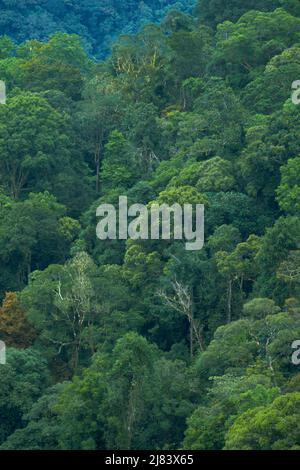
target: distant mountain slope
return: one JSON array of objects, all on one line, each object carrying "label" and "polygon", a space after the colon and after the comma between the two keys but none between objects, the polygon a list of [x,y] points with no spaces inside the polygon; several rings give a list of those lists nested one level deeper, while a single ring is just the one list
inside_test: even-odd
[{"label": "distant mountain slope", "polygon": [[0,0],[0,35],[7,34],[18,42],[31,38],[43,40],[57,30],[79,34],[84,38],[87,48],[91,54],[99,57],[105,55],[113,38],[122,32],[136,31],[144,22],[157,21],[170,9],[175,8],[184,11],[190,11],[195,3],[195,0],[99,0]]},{"label": "distant mountain slope", "polygon": [[281,7],[295,16],[299,16],[300,12],[300,4],[299,0],[224,0],[198,0],[196,8],[196,13],[201,22],[214,26],[226,20],[235,21],[239,19],[243,14],[251,10],[263,11],[267,12]]}]

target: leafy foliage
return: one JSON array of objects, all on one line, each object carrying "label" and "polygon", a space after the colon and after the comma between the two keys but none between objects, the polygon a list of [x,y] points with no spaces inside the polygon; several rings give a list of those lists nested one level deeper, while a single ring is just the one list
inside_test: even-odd
[{"label": "leafy foliage", "polygon": [[[113,2],[90,0],[21,1],[1,0],[0,77],[7,84],[7,103],[0,106],[0,336],[7,344],[7,364],[0,366],[0,449],[299,449],[299,368],[292,363],[293,343],[300,338],[300,144],[300,108],[291,101],[291,84],[300,78],[300,10],[298,0],[199,1],[195,13],[187,15],[194,2],[150,1]],[[205,204],[205,245],[201,251],[186,251],[181,240],[97,240],[96,235],[96,208],[103,203],[118,205],[120,195],[127,196],[129,204]]]}]

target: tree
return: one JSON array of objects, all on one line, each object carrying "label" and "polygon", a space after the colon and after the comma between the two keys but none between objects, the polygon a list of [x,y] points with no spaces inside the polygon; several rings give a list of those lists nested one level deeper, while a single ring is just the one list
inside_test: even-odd
[{"label": "tree", "polygon": [[250,319],[255,320],[259,320],[265,318],[269,315],[274,315],[280,312],[281,308],[277,306],[273,300],[266,298],[255,298],[244,304],[243,309],[243,316]]},{"label": "tree", "polygon": [[85,47],[93,58],[102,59],[106,57],[119,34],[123,32],[133,32],[139,30],[145,22],[159,22],[172,7],[187,12],[193,11],[194,0],[169,0],[165,3],[160,3],[155,0],[146,0],[142,3],[138,0],[128,0],[125,10],[121,0],[116,0],[113,5],[106,0],[89,0],[88,4],[86,0],[70,1],[66,2],[62,0],[51,1],[37,0],[26,1],[22,0],[13,3],[6,0],[2,0],[1,4],[2,14],[1,24],[3,33],[13,38],[17,43],[34,37],[45,42],[49,36],[58,31],[63,31],[71,34],[75,31],[82,37]]},{"label": "tree", "polygon": [[24,350],[9,348],[7,352],[7,360],[5,365],[1,365],[0,372],[1,387],[0,390],[0,413],[1,417],[0,432],[0,443],[4,442],[7,437],[18,428],[22,427],[22,416],[29,411],[34,402],[39,398],[46,388],[49,383],[49,376],[46,362],[38,352],[31,349]]},{"label": "tree", "polygon": [[99,74],[89,81],[85,88],[83,93],[84,99],[80,105],[78,113],[76,115],[76,126],[82,137],[86,142],[86,150],[91,156],[91,165],[93,165],[96,181],[96,193],[99,194],[101,185],[100,172],[103,156],[104,147],[108,140],[110,134],[115,128],[118,122],[120,114],[122,110],[122,100],[120,94],[115,85],[111,77],[104,74]]},{"label": "tree", "polygon": [[103,187],[103,193],[113,188],[114,189],[118,188],[120,191],[125,190],[129,187],[132,186],[136,178],[137,171],[136,167],[137,163],[134,158],[133,150],[128,142],[122,134],[118,131],[113,131],[110,136],[108,141],[104,148],[104,153],[101,171],[101,176]]},{"label": "tree", "polygon": [[269,405],[255,408],[244,413],[237,419],[227,433],[225,448],[227,450],[233,450],[237,449],[242,450],[295,450],[299,449],[300,426],[299,428],[300,392],[294,392],[277,398]]},{"label": "tree", "polygon": [[280,167],[286,164],[288,160],[295,157],[299,152],[297,140],[299,121],[298,122],[299,108],[288,100],[283,107],[282,111],[273,113],[268,119],[256,117],[254,121],[254,126],[249,128],[247,132],[248,134],[247,145],[241,155],[239,165],[242,177],[246,185],[247,193],[259,200],[264,200],[271,207],[274,205],[275,193],[280,183]]},{"label": "tree", "polygon": [[245,370],[249,365],[254,363],[258,352],[258,346],[250,332],[251,324],[248,319],[235,321],[227,325],[219,327],[216,331],[212,340],[207,348],[198,358],[195,367],[195,369],[203,381],[213,376],[221,376],[227,371],[236,370],[238,373]]},{"label": "tree", "polygon": [[262,375],[237,376],[229,374],[219,377],[212,377],[213,384],[208,393],[208,403],[200,405],[188,419],[188,424],[183,445],[185,449],[198,450],[220,450],[224,447],[226,430],[237,417],[246,411],[254,407],[264,405],[269,405],[280,393],[279,389],[272,387],[270,378]]},{"label": "tree", "polygon": [[[297,36],[300,26],[299,18],[293,16],[282,8],[279,8],[272,12],[252,11],[247,11],[235,24],[228,20],[218,25],[217,40],[217,45],[213,59],[213,71],[222,76],[227,75],[230,84],[237,88],[245,86],[249,81],[253,72],[257,67],[265,65],[272,57],[279,54],[285,49],[297,43]],[[264,30],[263,36],[259,33]]]},{"label": "tree", "polygon": [[[39,333],[39,339],[43,346],[48,351],[48,355],[52,360],[56,356],[64,359],[71,371],[76,371],[78,366],[82,349],[93,350],[93,342],[88,333],[90,328],[92,333],[92,327],[98,312],[98,307],[95,297],[94,287],[95,267],[94,263],[86,253],[78,253],[74,258],[70,260],[63,266],[51,265],[44,271],[33,272],[29,280],[29,284],[22,292],[21,300],[28,313],[28,317]],[[83,344],[83,333],[87,331],[87,342]]]},{"label": "tree", "polygon": [[22,423],[24,427],[15,430],[3,443],[0,447],[1,450],[56,450],[59,446],[59,439],[63,431],[56,409],[57,400],[67,384],[58,384],[47,389],[43,395],[33,404],[29,411],[24,414]]},{"label": "tree", "polygon": [[227,303],[228,307],[227,312],[227,322],[230,323],[232,318],[232,309],[233,291],[234,283],[238,282],[240,291],[243,291],[243,285],[245,281],[254,281],[256,275],[257,269],[255,258],[258,252],[260,244],[260,238],[253,235],[248,238],[247,242],[239,243],[231,253],[219,252],[216,255],[216,262],[219,272],[227,278],[228,282],[228,288]]},{"label": "tree", "polygon": [[118,341],[112,355],[113,362],[111,370],[108,377],[110,384],[110,388],[105,405],[109,431],[106,436],[107,446],[109,448],[131,449],[133,445],[134,440],[138,439],[138,435],[142,430],[143,422],[148,411],[147,404],[151,396],[151,376],[153,372],[153,363],[154,359],[157,354],[155,347],[149,344],[145,339],[134,333],[129,333]]},{"label": "tree", "polygon": [[[66,431],[61,438],[61,445],[65,448],[112,448],[131,449],[134,441],[136,445],[139,440],[145,445],[143,438],[143,420],[148,412],[146,404],[151,402],[151,388],[150,383],[152,379],[154,358],[158,355],[156,349],[136,333],[131,332],[118,340],[110,356],[99,353],[94,356],[91,367],[86,370],[81,378],[75,377],[72,383],[65,390],[62,395],[57,408]],[[82,414],[83,418],[79,419]]]},{"label": "tree", "polygon": [[284,279],[285,281],[290,282],[299,282],[300,280],[300,273],[299,264],[300,256],[300,252],[299,250],[290,252],[286,260],[282,262],[277,273],[279,277]]},{"label": "tree", "polygon": [[168,306],[183,315],[187,318],[190,326],[190,350],[191,360],[194,356],[194,341],[196,340],[200,351],[204,351],[203,326],[199,325],[199,321],[195,319],[194,312],[194,304],[192,294],[187,286],[183,285],[175,279],[172,284],[173,295],[168,295],[168,293],[164,291],[160,291],[158,294],[162,301]]},{"label": "tree", "polygon": [[228,161],[219,157],[214,157],[202,162],[192,163],[183,168],[177,177],[175,177],[171,180],[170,185],[195,185],[199,192],[224,192],[233,190],[236,185],[233,173],[233,165]]},{"label": "tree", "polygon": [[7,292],[3,302],[2,307],[0,307],[0,334],[6,345],[21,348],[25,348],[31,345],[36,336],[36,333],[33,327],[29,324],[24,311],[21,306],[16,293],[12,292]]},{"label": "tree", "polygon": [[212,37],[210,29],[201,25],[200,27],[195,30],[190,31],[185,28],[179,29],[173,32],[168,40],[168,44],[170,47],[172,52],[171,65],[172,71],[175,75],[176,79],[179,83],[185,79],[192,77],[203,77],[205,73],[207,64],[210,60],[212,49]]},{"label": "tree", "polygon": [[[31,193],[26,201],[14,202],[14,201],[0,209],[0,258],[2,262],[3,271],[7,273],[7,279],[2,281],[5,285],[1,285],[1,290],[18,289],[22,288],[32,270],[43,269],[50,263],[62,262],[66,259],[70,245],[78,233],[79,223],[73,219],[65,216],[65,207],[58,203],[55,197],[46,192],[42,193]],[[10,280],[10,272],[14,280]]]},{"label": "tree", "polygon": [[215,253],[223,251],[229,252],[233,251],[238,244],[241,240],[241,235],[238,229],[233,225],[224,225],[219,226],[209,238],[208,243],[210,249]]},{"label": "tree", "polygon": [[139,174],[144,178],[147,178],[156,167],[160,160],[162,152],[161,145],[161,135],[157,117],[159,112],[156,106],[152,103],[142,102],[143,101],[133,102],[129,101],[126,107],[125,113],[121,123],[121,128],[128,141],[131,142],[134,149],[136,161],[138,165]]},{"label": "tree", "polygon": [[288,0],[283,2],[276,0],[250,0],[247,4],[243,4],[238,0],[230,0],[225,2],[222,0],[198,0],[196,10],[197,15],[199,16],[199,20],[211,25],[214,26],[226,20],[236,21],[245,13],[250,10],[267,11],[271,11],[280,6],[282,6],[286,9],[292,8],[291,9],[294,13],[294,8],[298,8],[296,2]]},{"label": "tree", "polygon": [[163,100],[165,93],[167,93],[166,84],[161,78],[164,70],[169,60],[170,49],[167,43],[166,37],[159,26],[150,23],[144,26],[141,31],[134,35],[122,35],[114,46],[109,61],[113,69],[119,80],[118,81],[126,91],[134,100],[138,98],[145,102],[151,102],[155,104],[160,104]]},{"label": "tree", "polygon": [[25,55],[25,61],[21,66],[25,88],[35,91],[54,89],[60,90],[72,99],[79,99],[83,86],[83,72],[88,70],[91,65],[85,52],[84,51],[79,37],[75,35],[70,35],[58,32],[51,36],[47,43],[39,43],[35,42],[34,47],[30,47],[32,43],[26,44],[19,48],[19,54]]},{"label": "tree", "polygon": [[14,48],[14,44],[10,37],[6,35],[0,37],[0,60],[2,60],[11,57],[13,53]]},{"label": "tree", "polygon": [[28,192],[29,188],[37,190],[43,187],[52,185],[57,172],[68,166],[70,155],[69,150],[70,144],[66,128],[66,117],[62,115],[51,107],[46,100],[35,94],[27,92],[11,98],[5,106],[0,106],[0,117],[1,121],[0,132],[0,181],[14,199],[19,199],[24,191]]},{"label": "tree", "polygon": [[[273,227],[269,228],[261,241],[261,245],[257,257],[259,275],[255,283],[255,290],[263,296],[273,297],[276,302],[280,304],[287,298],[291,296],[289,290],[292,285],[285,282],[287,279],[279,275],[279,269],[281,264],[289,259],[288,266],[293,257],[293,253],[289,258],[290,253],[295,251],[296,257],[299,243],[299,218],[295,216],[281,217],[277,219]],[[280,274],[287,274],[286,268]]]},{"label": "tree", "polygon": [[300,157],[296,157],[287,161],[289,162],[281,168],[281,183],[277,190],[277,198],[281,209],[290,214],[295,215],[299,215],[300,211],[300,180],[299,176],[300,162]]},{"label": "tree", "polygon": [[300,52],[299,47],[295,46],[284,50],[281,54],[274,56],[266,66],[263,74],[259,74],[257,78],[250,82],[245,88],[243,95],[243,103],[250,109],[259,113],[269,114],[277,110],[280,110],[283,105],[291,96],[291,84],[296,80],[299,75],[300,69]]},{"label": "tree", "polygon": [[263,235],[266,227],[271,226],[274,222],[274,215],[269,207],[264,206],[254,199],[247,195],[241,192],[232,191],[226,192],[211,193],[207,195],[209,208],[206,212],[206,218],[205,222],[207,232],[210,236],[220,225],[232,225],[238,229],[241,235],[243,240],[254,234]]},{"label": "tree", "polygon": [[124,259],[124,275],[128,283],[135,289],[139,289],[147,285],[157,278],[157,273],[162,271],[162,265],[159,253],[154,251],[147,254],[139,244],[129,241]]},{"label": "tree", "polygon": [[158,349],[136,333],[130,332],[118,339],[109,355],[99,351],[93,356],[91,365],[79,376],[75,376],[71,383],[67,384],[56,401],[54,408],[57,414],[60,433],[59,438],[59,448],[68,449],[163,448],[166,442],[176,449],[182,440],[186,417],[194,407],[191,401],[192,393],[187,378],[188,370],[182,361],[174,361],[162,357]]}]

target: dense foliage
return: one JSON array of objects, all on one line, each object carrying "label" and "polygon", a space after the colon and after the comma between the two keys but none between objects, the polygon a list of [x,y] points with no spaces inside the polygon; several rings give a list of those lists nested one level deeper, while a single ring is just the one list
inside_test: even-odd
[{"label": "dense foliage", "polygon": [[46,40],[49,36],[57,31],[80,34],[87,51],[96,58],[107,54],[113,41],[120,32],[129,33],[135,32],[140,26],[148,22],[157,21],[163,17],[170,9],[175,8],[186,12],[191,11],[195,4],[195,0],[127,0],[124,6],[124,0],[0,0],[0,29],[2,33],[8,35],[18,42],[30,39]]},{"label": "dense foliage", "polygon": [[[0,449],[300,449],[300,369],[292,363],[292,343],[300,338],[300,108],[291,101],[291,84],[300,78],[300,10],[296,1],[200,0],[194,15],[171,10],[158,25],[150,22],[137,33],[121,35],[106,59],[98,62],[85,51],[87,43],[93,55],[101,55],[117,29],[135,29],[140,18],[157,19],[173,2],[143,2],[141,16],[134,2],[113,2],[116,12],[106,11],[112,2],[35,0],[23,2],[2,1],[0,48],[0,78],[7,83],[8,102],[0,107],[0,339],[7,343],[7,365],[0,365]],[[187,252],[182,241],[101,241],[96,238],[96,209],[101,202],[117,204],[119,195],[127,195],[129,203],[205,203],[205,246],[201,251]],[[39,41],[58,29],[46,42]]]}]

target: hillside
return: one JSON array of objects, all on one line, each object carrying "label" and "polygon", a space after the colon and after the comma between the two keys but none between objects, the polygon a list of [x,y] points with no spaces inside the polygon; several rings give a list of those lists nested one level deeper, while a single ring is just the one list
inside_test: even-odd
[{"label": "hillside", "polygon": [[113,40],[122,32],[134,32],[147,22],[156,22],[162,18],[170,8],[180,9],[187,12],[191,10],[195,4],[195,0],[126,0],[124,9],[124,1],[119,0],[16,0],[0,0],[0,34],[6,34],[18,42],[22,42],[27,39],[34,39],[45,40],[56,31],[79,34],[82,38],[89,53],[94,56],[101,57],[107,53]]},{"label": "hillside", "polygon": [[[295,0],[225,0],[199,0],[194,14],[171,10],[159,23],[147,23],[136,33],[119,35],[112,50],[102,61],[94,58],[105,50],[107,38],[129,25],[134,29],[142,18],[120,2],[71,1],[31,2],[3,2],[19,15],[37,17],[14,32],[7,26],[0,40],[0,79],[6,82],[8,101],[0,106],[0,340],[6,344],[6,364],[0,363],[0,449],[159,450],[300,450],[300,11]],[[204,248],[191,251],[175,232],[180,224],[174,216],[170,241],[144,231],[148,211],[163,204],[189,208],[192,215],[203,205],[205,210]],[[119,206],[121,195],[138,217],[128,237],[119,219],[125,208]],[[97,4],[114,4],[119,25],[105,22]],[[149,2],[159,18],[166,2]],[[87,41],[94,48],[91,56],[85,48]],[[7,14],[0,18],[9,25]],[[111,217],[104,220],[105,210]]]}]

